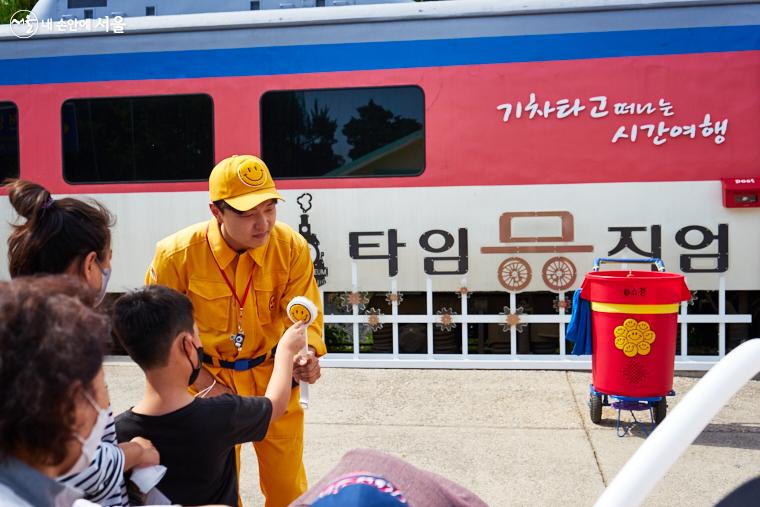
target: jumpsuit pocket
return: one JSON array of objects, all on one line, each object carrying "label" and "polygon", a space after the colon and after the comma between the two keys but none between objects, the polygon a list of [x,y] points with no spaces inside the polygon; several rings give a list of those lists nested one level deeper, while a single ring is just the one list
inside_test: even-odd
[{"label": "jumpsuit pocket", "polygon": [[256,293],[258,322],[263,325],[268,324],[277,318],[279,314],[280,303],[279,299],[281,291],[279,293],[275,290],[261,290]]},{"label": "jumpsuit pocket", "polygon": [[281,318],[285,318],[286,327],[291,325],[286,315],[286,307],[289,301],[280,301],[286,288],[286,280],[281,281],[278,285],[278,273],[272,273],[269,283],[262,283],[256,290],[256,308],[259,321],[262,325],[268,324]]},{"label": "jumpsuit pocket", "polygon": [[232,293],[225,283],[191,278],[188,284],[188,294],[194,306],[194,316],[201,332],[212,330],[224,332],[230,331],[230,318]]}]

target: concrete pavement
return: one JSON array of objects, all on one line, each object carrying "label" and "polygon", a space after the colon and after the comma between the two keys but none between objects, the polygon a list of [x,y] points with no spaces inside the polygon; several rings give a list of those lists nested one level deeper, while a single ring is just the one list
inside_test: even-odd
[{"label": "concrete pavement", "polygon": [[[616,437],[613,409],[604,408],[602,425],[591,424],[587,404],[590,373],[555,371],[415,370],[324,369],[322,378],[311,390],[310,408],[306,411],[305,462],[311,484],[333,467],[345,452],[356,447],[376,448],[394,454],[419,467],[441,474],[471,489],[491,506],[590,506],[642,442],[645,434],[636,428],[627,437]],[[643,505],[651,506],[711,506],[742,482],[760,474],[760,381],[751,381],[732,399],[656,487]],[[143,384],[141,372],[133,363],[109,361],[105,370],[115,414],[121,412],[139,399]],[[245,506],[263,505],[252,446],[244,446],[241,491]],[[679,376],[675,380],[676,397],[669,399],[670,410],[699,379]]]}]

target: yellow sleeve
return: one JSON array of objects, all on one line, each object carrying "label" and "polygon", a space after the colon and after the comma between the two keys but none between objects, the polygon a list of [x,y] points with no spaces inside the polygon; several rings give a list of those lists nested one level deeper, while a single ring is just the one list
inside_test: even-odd
[{"label": "yellow sleeve", "polygon": [[157,245],[153,260],[147,271],[145,279],[145,285],[151,285],[158,284],[166,286],[184,294],[187,292],[187,284],[185,279],[180,275],[177,264],[172,256],[168,256],[160,241]]},{"label": "yellow sleeve", "polygon": [[307,243],[301,236],[297,235],[294,242],[294,246],[291,256],[291,263],[288,283],[282,298],[282,308],[285,309],[292,298],[298,296],[304,296],[311,300],[318,308],[318,316],[308,328],[308,342],[315,350],[318,357],[328,353],[322,336],[323,328],[323,305],[315,278],[313,265]]}]

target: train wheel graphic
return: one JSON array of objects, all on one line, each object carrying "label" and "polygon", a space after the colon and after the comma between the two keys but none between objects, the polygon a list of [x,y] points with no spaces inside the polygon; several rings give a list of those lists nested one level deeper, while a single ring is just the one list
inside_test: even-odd
[{"label": "train wheel graphic", "polygon": [[550,259],[545,263],[542,269],[542,277],[547,287],[555,291],[563,291],[571,287],[575,282],[577,273],[576,268],[572,262],[568,258],[559,256]]},{"label": "train wheel graphic", "polygon": [[521,290],[528,286],[531,280],[532,274],[531,268],[524,259],[517,257],[511,257],[502,261],[499,266],[497,272],[499,281],[506,290],[516,292]]}]

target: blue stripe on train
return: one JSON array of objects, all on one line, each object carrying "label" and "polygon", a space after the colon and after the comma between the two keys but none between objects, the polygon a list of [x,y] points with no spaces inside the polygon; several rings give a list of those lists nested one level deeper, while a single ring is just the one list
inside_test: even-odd
[{"label": "blue stripe on train", "polygon": [[126,80],[163,79],[292,74],[320,72],[406,68],[544,61],[756,50],[760,50],[760,25],[746,26],[668,29],[452,39],[358,43],[159,52],[124,53],[7,60],[1,61],[0,85],[34,84]]}]

